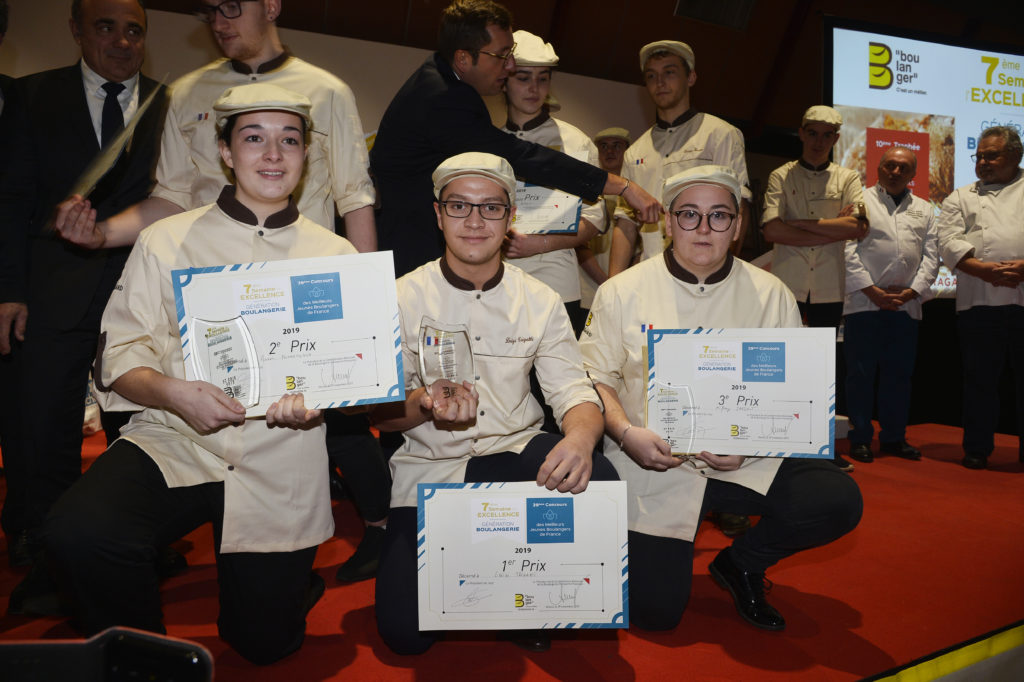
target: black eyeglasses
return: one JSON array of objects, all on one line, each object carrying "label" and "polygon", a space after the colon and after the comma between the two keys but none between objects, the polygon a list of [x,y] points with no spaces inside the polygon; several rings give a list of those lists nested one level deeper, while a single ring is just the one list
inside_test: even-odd
[{"label": "black eyeglasses", "polygon": [[198,9],[194,10],[194,14],[201,22],[209,24],[213,22],[218,11],[225,19],[233,19],[241,16],[242,12],[241,2],[256,1],[254,0],[224,0],[218,4],[212,5],[201,4]]},{"label": "black eyeglasses", "polygon": [[697,229],[700,225],[704,217],[707,217],[707,222],[710,229],[717,232],[724,232],[730,228],[737,214],[719,210],[702,213],[692,209],[683,209],[678,211],[673,211],[677,225],[683,230],[690,231]]},{"label": "black eyeglasses", "polygon": [[509,206],[505,204],[493,203],[486,203],[478,204],[457,200],[441,201],[440,203],[448,216],[454,218],[468,218],[472,212],[473,208],[477,208],[481,217],[487,220],[500,220],[506,217],[509,211]]},{"label": "black eyeglasses", "polygon": [[976,163],[979,161],[995,161],[1004,155],[1004,151],[998,152],[988,152],[972,154],[970,157],[972,161]]},{"label": "black eyeglasses", "polygon": [[484,50],[478,50],[479,53],[485,54],[501,60],[506,66],[513,57],[516,43],[513,43],[513,45],[506,53],[502,54],[491,52]]}]

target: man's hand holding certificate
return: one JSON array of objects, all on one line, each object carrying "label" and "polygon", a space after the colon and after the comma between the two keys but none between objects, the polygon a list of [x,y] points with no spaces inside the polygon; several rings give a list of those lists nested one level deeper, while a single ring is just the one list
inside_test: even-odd
[{"label": "man's hand holding certificate", "polygon": [[246,417],[262,416],[285,392],[302,393],[309,409],[348,406],[404,399],[393,266],[390,253],[383,252],[177,270],[172,273],[187,379],[209,382],[246,407]]},{"label": "man's hand holding certificate", "polygon": [[647,427],[667,442],[673,455],[687,457],[704,451],[721,455],[832,458],[835,410],[835,338],[833,329],[763,329],[648,330],[648,370]]}]

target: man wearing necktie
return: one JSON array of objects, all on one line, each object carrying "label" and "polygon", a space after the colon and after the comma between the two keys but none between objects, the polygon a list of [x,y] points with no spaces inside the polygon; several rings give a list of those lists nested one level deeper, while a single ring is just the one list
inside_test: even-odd
[{"label": "man wearing necktie", "polygon": [[[0,355],[16,354],[20,378],[15,386],[5,386],[5,393],[17,402],[8,409],[20,410],[21,447],[3,447],[9,487],[2,518],[12,565],[26,565],[31,561],[35,533],[52,503],[80,476],[83,414],[89,368],[97,349],[100,317],[127,257],[128,249],[81,250],[60,239],[51,226],[54,206],[68,195],[74,183],[104,146],[119,133],[158,84],[138,73],[143,60],[147,18],[139,0],[72,0],[69,24],[72,36],[81,49],[82,59],[74,65],[19,78],[5,102],[0,137],[5,153],[0,165]],[[100,220],[146,197],[151,187],[163,110],[161,97],[146,112],[114,167],[101,179],[89,198]],[[109,428],[108,438],[115,437],[120,423]]]}]

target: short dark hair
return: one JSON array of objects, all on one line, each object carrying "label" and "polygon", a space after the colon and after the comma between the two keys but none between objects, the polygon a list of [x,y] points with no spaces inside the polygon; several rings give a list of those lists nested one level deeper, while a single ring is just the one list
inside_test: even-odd
[{"label": "short dark hair", "polygon": [[651,53],[647,58],[643,66],[646,70],[646,63],[655,58],[676,57],[681,61],[684,71],[685,76],[689,77],[691,71],[688,61],[676,52],[664,49],[660,49]]},{"label": "short dark hair", "polygon": [[[82,4],[83,0],[72,0],[71,9],[71,17],[76,25],[81,26],[82,8]],[[143,0],[136,0],[140,8],[142,9],[148,25],[148,16],[146,13],[146,9]]]},{"label": "short dark hair", "polygon": [[[242,113],[231,115],[227,118],[223,126],[217,135],[218,140],[222,141],[230,147],[231,135],[236,124],[238,118]],[[299,115],[301,123],[301,129],[304,143],[307,143],[307,130],[306,119]],[[245,113],[254,113],[252,112],[242,112]]]},{"label": "short dark hair", "polygon": [[512,25],[512,14],[506,7],[492,0],[456,0],[442,11],[438,41],[438,50],[443,58],[450,64],[454,62],[455,51],[462,49],[472,53],[475,64],[481,50],[491,39],[487,29],[488,25],[494,24],[507,31]]},{"label": "short dark hair", "polygon": [[8,24],[9,10],[7,0],[0,0],[0,36],[6,35]]},{"label": "short dark hair", "polygon": [[1024,149],[1019,134],[1013,127],[1007,126],[993,126],[984,130],[978,140],[990,137],[997,137],[1003,140],[1006,151],[1014,155],[1019,163],[1024,155]]}]

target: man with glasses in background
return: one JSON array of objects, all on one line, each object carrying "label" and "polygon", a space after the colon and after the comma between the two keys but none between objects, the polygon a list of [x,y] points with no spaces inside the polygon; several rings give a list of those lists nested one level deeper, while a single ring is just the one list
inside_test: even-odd
[{"label": "man with glasses in background", "polygon": [[1014,375],[1019,460],[1024,462],[1024,225],[1024,175],[1019,167],[1024,149],[1017,131],[1007,125],[984,129],[978,141],[977,153],[972,156],[979,181],[955,190],[943,203],[937,225],[942,261],[957,271],[956,310],[964,373],[963,404],[963,466],[970,469],[985,469],[994,447],[994,435],[999,415],[999,385],[1004,366],[1008,360]]},{"label": "man with glasses in background", "polygon": [[442,160],[461,152],[478,151],[491,153],[507,159],[519,177],[533,184],[556,187],[591,202],[602,194],[622,195],[627,202],[651,221],[656,221],[661,210],[657,200],[637,184],[551,149],[503,133],[495,127],[482,97],[500,94],[515,66],[511,13],[502,5],[491,0],[456,0],[442,12],[438,49],[402,86],[383,116],[370,158],[380,197],[380,211],[377,221],[380,248],[394,250],[397,275],[402,275],[443,254],[443,243],[430,207],[433,201],[431,174]]},{"label": "man with glasses in background", "polygon": [[[377,249],[373,216],[374,190],[368,174],[368,160],[363,131],[351,89],[334,75],[291,55],[280,40],[276,21],[282,12],[282,0],[199,0],[196,16],[208,25],[224,57],[180,78],[171,87],[171,101],[164,128],[154,190],[150,197],[82,234],[58,220],[56,225],[67,239],[86,248],[131,244],[141,230],[156,220],[215,202],[223,186],[228,183],[218,150],[213,103],[229,87],[255,82],[270,83],[311,98],[313,124],[304,178],[294,197],[301,214],[329,230],[335,225],[335,212],[344,219],[346,236],[361,253]],[[338,579],[346,582],[373,577],[386,516],[388,479],[382,456],[363,415],[345,415],[333,410],[326,414],[331,462],[340,468],[368,528],[357,554],[338,571]]]}]

